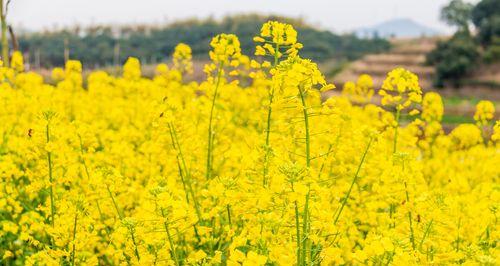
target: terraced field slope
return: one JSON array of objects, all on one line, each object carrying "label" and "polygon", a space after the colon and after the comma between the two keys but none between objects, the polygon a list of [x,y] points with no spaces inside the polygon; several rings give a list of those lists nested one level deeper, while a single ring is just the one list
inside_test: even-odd
[{"label": "terraced field slope", "polygon": [[[339,89],[330,93],[340,93],[342,89],[343,84],[348,81],[356,81],[359,75],[364,74],[369,74],[373,78],[376,89],[380,87],[388,72],[397,67],[403,67],[410,70],[418,75],[420,84],[424,91],[428,91],[437,90],[433,85],[434,71],[434,67],[425,65],[425,55],[434,48],[439,38],[432,38],[404,39],[398,39],[392,40],[393,48],[386,53],[368,55],[347,65],[343,70],[329,79],[336,84]],[[445,112],[444,123],[452,126],[459,123],[467,122],[471,122],[476,103],[480,100],[485,99],[500,103],[500,89],[497,84],[500,84],[500,64],[494,64],[486,66],[478,66],[476,72],[466,81],[464,86],[460,88],[446,88],[438,90],[443,97],[445,108]],[[379,102],[375,96],[374,102]]]},{"label": "terraced field slope", "polygon": [[393,48],[387,53],[367,55],[359,60],[355,61],[350,64],[342,71],[334,77],[334,81],[340,85],[350,80],[356,80],[360,74],[370,74],[374,80],[375,87],[380,87],[387,73],[395,67],[403,67],[413,72],[419,76],[421,85],[424,89],[431,88],[434,71],[433,67],[424,65],[425,59],[425,55],[435,47],[436,38],[420,38],[418,39],[406,39],[392,40]]}]

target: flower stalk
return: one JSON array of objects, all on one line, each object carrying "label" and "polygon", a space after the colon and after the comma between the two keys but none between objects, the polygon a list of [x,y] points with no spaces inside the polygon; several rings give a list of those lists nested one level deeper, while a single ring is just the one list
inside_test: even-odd
[{"label": "flower stalk", "polygon": [[208,132],[207,151],[206,174],[206,179],[208,180],[212,178],[213,152],[213,143],[214,139],[213,124],[213,118],[216,100],[217,99],[218,91],[221,82],[224,64],[224,61],[220,61],[217,72],[216,85],[215,84],[214,94],[212,99],[209,120]]},{"label": "flower stalk", "polygon": [[401,111],[399,107],[396,107],[396,123],[394,131],[393,149],[393,153],[395,153],[397,152],[397,148],[398,132],[400,121],[400,115]]},{"label": "flower stalk", "polygon": [[364,151],[359,164],[358,165],[356,172],[348,190],[345,196],[342,201],[341,206],[334,220],[334,224],[338,224],[337,223],[344,208],[349,198],[352,191],[352,189],[357,180],[359,176],[360,171],[364,162],[369,149],[373,140],[373,136],[369,141]]},{"label": "flower stalk", "polygon": [[[50,187],[49,189],[50,197],[51,217],[51,224],[53,228],[55,225],[55,213],[56,211],[54,199],[54,193],[53,174],[52,153],[51,151],[47,151],[47,158],[48,170]],[[50,117],[46,117],[47,122],[46,125],[46,144],[50,143]]]},{"label": "flower stalk", "polygon": [[[271,129],[272,109],[272,105],[274,100],[274,96],[275,90],[274,86],[271,86],[269,93],[269,103],[267,113],[266,131],[265,146],[265,157],[264,161],[263,180],[263,186],[265,187],[266,186],[268,181],[269,163],[269,159],[271,154],[270,135]],[[277,66],[279,58],[279,53],[280,45],[276,42],[275,49],[274,58],[273,69]]]}]

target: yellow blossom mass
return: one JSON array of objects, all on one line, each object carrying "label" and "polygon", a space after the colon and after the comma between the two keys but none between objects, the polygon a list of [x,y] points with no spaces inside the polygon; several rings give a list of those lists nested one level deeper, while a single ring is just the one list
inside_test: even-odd
[{"label": "yellow blossom mass", "polygon": [[[187,82],[192,67],[190,47],[182,43],[174,51],[173,62],[159,64],[152,78],[142,76],[140,59],[129,57],[118,76],[99,70],[83,76],[81,62],[69,59],[64,68],[54,68],[51,80],[25,70],[21,54],[13,53],[11,67],[0,66],[0,121],[0,264],[5,265],[413,265],[498,265],[500,252],[498,248],[499,231],[500,123],[493,125],[494,107],[492,103],[480,102],[474,117],[478,123],[459,125],[449,133],[442,129],[443,103],[436,92],[423,95],[416,75],[400,67],[391,71],[379,92],[383,102],[371,98],[375,89],[371,77],[363,74],[356,83],[346,83],[343,95],[322,99],[321,91],[333,88],[314,62],[301,58],[297,32],[289,24],[270,22],[264,25],[258,38],[257,55],[271,56],[271,63],[243,55],[237,36],[229,34],[216,35],[210,44],[210,62],[205,68],[208,78],[199,82]],[[406,118],[403,124],[399,115],[411,108],[422,112]]]}]

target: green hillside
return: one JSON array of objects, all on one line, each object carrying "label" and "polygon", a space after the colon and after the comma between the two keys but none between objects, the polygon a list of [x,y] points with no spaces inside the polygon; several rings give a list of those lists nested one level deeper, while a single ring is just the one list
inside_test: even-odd
[{"label": "green hillside", "polygon": [[182,42],[189,44],[193,49],[194,56],[201,59],[207,57],[210,39],[217,33],[233,33],[239,36],[243,52],[247,54],[253,54],[255,45],[252,39],[259,31],[261,25],[268,20],[277,20],[289,22],[295,26],[299,33],[299,41],[305,45],[301,53],[303,57],[321,61],[328,59],[350,60],[358,58],[364,54],[385,51],[391,46],[385,39],[360,39],[352,35],[340,35],[324,30],[320,30],[308,25],[301,20],[279,17],[251,15],[239,15],[225,18],[221,20],[208,19],[204,20],[188,20],[160,26],[151,26],[118,27],[101,26],[89,28],[78,28],[47,32],[30,33],[19,37],[21,50],[25,53],[31,62],[42,62],[41,67],[58,66],[64,63],[64,46],[68,47],[71,58],[81,60],[86,67],[100,67],[124,62],[128,56],[136,56],[146,63],[155,63],[163,60],[171,54],[176,44]]}]

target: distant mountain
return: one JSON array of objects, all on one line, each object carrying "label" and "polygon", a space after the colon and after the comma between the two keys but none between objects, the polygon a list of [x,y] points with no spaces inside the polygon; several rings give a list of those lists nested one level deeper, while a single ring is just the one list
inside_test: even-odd
[{"label": "distant mountain", "polygon": [[372,26],[373,27],[361,28],[354,32],[357,36],[361,37],[370,38],[375,36],[384,37],[411,37],[430,36],[434,36],[442,34],[438,30],[422,25],[410,19],[402,18],[388,21]]}]

